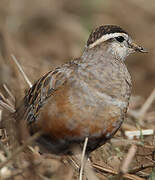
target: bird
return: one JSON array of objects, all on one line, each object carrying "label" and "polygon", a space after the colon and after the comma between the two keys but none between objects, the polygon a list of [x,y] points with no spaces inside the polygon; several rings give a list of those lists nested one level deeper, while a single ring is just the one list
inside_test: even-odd
[{"label": "bird", "polygon": [[147,52],[144,48],[138,45],[134,42],[129,34],[118,25],[101,25],[91,32],[82,54],[79,58],[74,59],[48,72],[35,82],[31,88],[26,92],[25,96],[16,110],[15,114],[20,120],[21,123],[25,123],[30,135],[32,135],[39,131],[42,131],[41,136],[36,139],[36,142],[50,153],[61,155],[68,155],[73,153],[73,147],[78,147],[82,148],[85,138],[88,137],[88,143],[86,149],[86,154],[90,153],[99,147],[103,145],[110,139],[111,139],[121,126],[126,116],[130,97],[131,95],[132,83],[130,75],[125,64],[126,57],[135,52],[143,53]]}]

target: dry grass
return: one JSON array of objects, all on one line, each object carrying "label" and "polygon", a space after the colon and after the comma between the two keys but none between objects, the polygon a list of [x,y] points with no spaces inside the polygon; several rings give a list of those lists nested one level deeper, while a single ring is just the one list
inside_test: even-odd
[{"label": "dry grass", "polygon": [[[131,99],[127,118],[121,128],[112,140],[91,154],[91,161],[92,171],[89,162],[84,171],[84,178],[93,179],[101,179],[105,180],[112,179],[116,180],[118,179],[141,180],[149,178],[155,179],[154,171],[155,163],[155,140],[154,136],[155,126],[155,105],[154,101],[155,97],[155,55],[154,46],[155,38],[154,33],[155,25],[154,23],[155,9],[154,1],[136,0],[117,0],[116,2],[111,0],[107,1],[100,0],[96,1],[92,0],[78,1],[65,0],[60,2],[55,0],[36,0],[32,1],[28,0],[16,0],[12,1],[6,0],[0,2],[0,85],[0,106],[0,169],[0,179],[14,180],[31,179],[42,179],[46,180],[51,179],[65,180],[78,179],[79,175],[79,171],[75,168],[74,164],[77,160],[73,163],[68,157],[60,157],[53,155],[46,154],[40,155],[38,152],[38,147],[33,147],[31,143],[34,137],[30,137],[21,147],[16,138],[16,127],[10,117],[10,112],[14,112],[16,105],[24,95],[25,90],[29,88],[12,59],[11,54],[14,54],[32,83],[45,73],[50,70],[73,57],[80,56],[81,52],[90,30],[94,27],[101,24],[118,24],[128,30],[131,35],[149,50],[148,54],[143,56],[137,55],[129,58],[127,62],[133,81],[133,95]],[[127,131],[134,132],[136,131],[141,134],[137,137],[133,135],[133,139],[125,135]],[[141,133],[147,129],[151,129],[150,134],[146,135]]]}]

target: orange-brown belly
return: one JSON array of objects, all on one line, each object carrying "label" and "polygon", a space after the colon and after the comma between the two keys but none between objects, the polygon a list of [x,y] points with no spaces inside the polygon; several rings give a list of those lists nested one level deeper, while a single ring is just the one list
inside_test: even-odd
[{"label": "orange-brown belly", "polygon": [[51,152],[54,153],[68,154],[70,151],[70,146],[83,143],[85,136],[89,138],[87,149],[87,152],[90,152],[97,148],[105,143],[107,139],[114,135],[119,128],[123,120],[125,115],[126,107],[122,108],[118,107],[119,106],[113,104],[109,104],[98,98],[99,101],[93,102],[87,102],[87,97],[81,96],[82,100],[76,95],[69,94],[67,88],[63,88],[60,90],[55,92],[55,95],[50,97],[40,110],[40,114],[38,120],[34,122],[29,128],[40,129],[46,134],[42,136],[38,141]]},{"label": "orange-brown belly", "polygon": [[115,105],[105,105],[103,106],[95,104],[89,106],[82,102],[76,106],[75,104],[70,102],[70,98],[65,94],[64,90],[62,94],[59,90],[55,96],[50,98],[49,100],[44,106],[40,113],[40,117],[38,121],[36,123],[37,126],[49,135],[57,139],[66,139],[64,138],[71,139],[79,138],[83,139],[86,137],[99,137],[111,134],[118,129],[123,119],[122,110],[118,107]]}]

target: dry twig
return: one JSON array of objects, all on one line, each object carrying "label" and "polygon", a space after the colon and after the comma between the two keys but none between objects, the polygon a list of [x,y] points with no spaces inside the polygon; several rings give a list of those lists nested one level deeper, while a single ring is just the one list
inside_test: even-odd
[{"label": "dry twig", "polygon": [[[101,172],[113,174],[111,175],[117,175],[120,174],[116,171],[110,168],[103,167],[99,165],[95,164],[93,164],[93,167],[97,170]],[[128,174],[124,174],[123,176],[124,178],[128,178],[130,180],[146,180],[135,175],[127,173]]]},{"label": "dry twig", "polygon": [[32,84],[23,70],[21,66],[15,56],[12,54],[11,56],[18,68],[24,78],[24,79],[31,89],[32,85]]},{"label": "dry twig", "polygon": [[3,84],[3,86],[5,90],[8,94],[10,98],[14,104],[13,105],[15,104],[15,98],[11,91],[9,89],[6,84]]},{"label": "dry twig", "polygon": [[141,165],[137,167],[136,167],[133,169],[129,171],[129,173],[134,174],[145,169],[150,168],[154,168],[155,166],[155,164],[152,164],[148,163],[150,164]]},{"label": "dry twig", "polygon": [[82,180],[82,176],[85,163],[86,159],[85,158],[85,154],[88,141],[88,137],[86,137],[84,142],[82,154],[81,159],[81,165],[80,169],[79,180]]},{"label": "dry twig", "polygon": [[137,150],[137,146],[136,145],[132,145],[129,150],[127,155],[123,162],[121,169],[121,171],[124,175],[125,174],[127,173],[129,169],[129,165],[130,165],[133,159],[133,157],[134,157]]},{"label": "dry twig", "polygon": [[143,122],[142,121],[144,118],[146,113],[155,99],[155,88],[151,93],[150,95],[145,102],[139,111],[129,110],[128,109],[128,114],[133,117],[140,120],[139,122]]},{"label": "dry twig", "polygon": [[143,105],[139,111],[138,114],[139,114],[139,118],[142,120],[144,117],[146,113],[155,99],[155,89],[154,89]]},{"label": "dry twig", "polygon": [[6,103],[1,100],[0,101],[0,106],[12,113],[16,112],[15,111],[15,109]]}]

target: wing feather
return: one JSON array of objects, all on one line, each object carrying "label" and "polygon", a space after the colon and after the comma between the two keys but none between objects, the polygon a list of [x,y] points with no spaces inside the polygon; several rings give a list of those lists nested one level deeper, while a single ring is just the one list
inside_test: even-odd
[{"label": "wing feather", "polygon": [[57,68],[55,71],[51,71],[46,74],[35,83],[29,90],[25,96],[24,101],[25,108],[26,112],[25,112],[24,116],[27,121],[28,124],[30,124],[38,119],[39,111],[44,104],[50,96],[54,95],[54,93],[59,87],[65,83],[67,79],[65,74],[62,70]]}]

